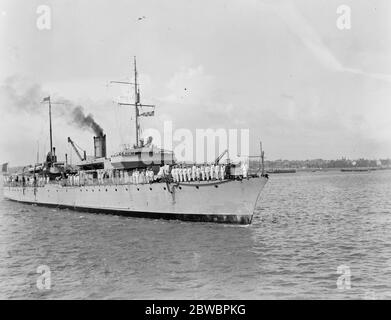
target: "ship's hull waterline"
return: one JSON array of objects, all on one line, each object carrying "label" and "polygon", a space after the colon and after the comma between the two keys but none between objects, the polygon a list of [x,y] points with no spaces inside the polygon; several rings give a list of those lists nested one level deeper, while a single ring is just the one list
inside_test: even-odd
[{"label": "ship's hull waterline", "polygon": [[208,222],[238,224],[251,224],[255,206],[267,181],[266,177],[258,177],[236,181],[231,180],[213,183],[189,183],[173,184],[159,183],[135,185],[131,184],[111,185],[63,186],[56,184],[48,184],[42,187],[17,187],[5,186],[3,191],[6,199],[24,203],[60,208],[67,208],[86,212],[112,214],[125,216],[158,219],[173,219],[187,221]]}]

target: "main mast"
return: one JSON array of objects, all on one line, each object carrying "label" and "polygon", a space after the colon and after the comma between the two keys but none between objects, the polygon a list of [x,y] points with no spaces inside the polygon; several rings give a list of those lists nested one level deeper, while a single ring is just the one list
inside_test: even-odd
[{"label": "main mast", "polygon": [[138,106],[140,102],[139,100],[139,96],[137,80],[137,71],[136,58],[134,55],[134,81],[135,99],[134,105],[135,107],[135,117],[136,135],[136,147],[139,147],[139,122],[138,124],[139,111]]},{"label": "main mast", "polygon": [[51,103],[50,96],[48,97],[49,109],[49,115],[50,131],[50,151],[51,161],[53,161],[53,144],[52,129],[52,125],[51,108]]},{"label": "main mast", "polygon": [[135,107],[135,121],[136,141],[135,146],[136,148],[141,147],[140,142],[140,132],[139,117],[145,117],[154,116],[154,110],[153,110],[149,112],[143,112],[141,115],[139,109],[140,107],[155,108],[155,105],[145,105],[140,103],[140,93],[138,81],[138,74],[137,69],[136,58],[134,55],[134,82],[118,81],[110,81],[110,83],[123,84],[130,85],[134,85],[134,93],[135,97],[134,99],[134,103],[123,103],[119,102],[118,104],[120,105],[133,106]]}]

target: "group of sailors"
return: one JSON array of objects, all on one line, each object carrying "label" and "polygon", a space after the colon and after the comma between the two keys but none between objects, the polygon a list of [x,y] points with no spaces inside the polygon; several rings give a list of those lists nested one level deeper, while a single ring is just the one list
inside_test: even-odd
[{"label": "group of sailors", "polygon": [[39,176],[35,175],[29,176],[20,175],[22,176],[17,175],[13,175],[11,176],[4,176],[4,185],[14,186],[21,187],[25,187],[29,186],[30,187],[39,186],[43,186],[47,183],[49,182],[49,177]]},{"label": "group of sailors", "polygon": [[97,170],[94,179],[94,173],[82,172],[77,174],[67,176],[67,185],[92,185],[97,183],[101,185],[110,183],[111,184],[147,184],[159,181],[165,177],[171,177],[174,182],[208,181],[211,180],[224,180],[227,175],[225,165],[213,165],[190,166],[178,165],[171,166],[167,165],[161,166],[156,174],[152,168],[128,170]]},{"label": "group of sailors", "polygon": [[[125,179],[124,183],[140,184],[151,183],[155,181],[155,176],[154,171],[150,168],[151,169],[147,169],[139,170],[138,169],[131,171],[133,172],[124,173]],[[121,178],[122,182],[123,180],[122,175]]]},{"label": "group of sailors", "polygon": [[226,165],[216,165],[212,164],[210,165],[204,165],[198,166],[194,165],[190,167],[187,167],[179,165],[172,167],[171,174],[174,182],[184,182],[199,181],[220,180],[224,180],[226,176]]},{"label": "group of sailors", "polygon": [[66,183],[65,183],[66,185],[75,186],[79,186],[80,184],[80,175],[78,174],[71,174],[67,176]]},{"label": "group of sailors", "polygon": [[[203,165],[194,165],[190,166],[180,165],[176,165],[172,166],[166,165],[161,166],[156,174],[152,167],[144,169],[124,170],[103,169],[90,172],[81,171],[77,173],[56,178],[60,184],[74,186],[100,184],[98,185],[111,184],[147,184],[159,181],[166,177],[170,178],[175,182],[190,182],[218,180],[224,180],[231,175],[230,166],[215,164],[205,164]],[[29,177],[21,176],[8,176],[4,182],[9,185],[22,186],[42,186],[49,182],[49,177],[45,176],[33,176]],[[240,169],[242,178],[247,178],[248,172],[248,167],[244,162]]]},{"label": "group of sailors", "polygon": [[156,180],[156,178],[153,169],[151,168],[139,170],[137,169],[132,171],[120,170],[97,170],[96,174],[87,172],[81,172],[77,174],[73,175],[69,175],[67,178],[67,184],[72,186],[75,185],[92,185],[97,184],[101,185],[110,184],[142,184],[151,183]]}]

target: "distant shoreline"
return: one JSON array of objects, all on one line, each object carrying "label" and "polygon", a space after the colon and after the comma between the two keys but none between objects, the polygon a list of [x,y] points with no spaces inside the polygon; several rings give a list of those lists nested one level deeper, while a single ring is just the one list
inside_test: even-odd
[{"label": "distant shoreline", "polygon": [[391,170],[391,167],[381,168],[383,167],[345,167],[343,168],[265,168],[265,171],[269,173],[273,173],[274,170],[275,172],[274,173],[294,173],[293,170],[297,172],[328,172],[332,171],[341,172],[359,172],[376,171]]}]

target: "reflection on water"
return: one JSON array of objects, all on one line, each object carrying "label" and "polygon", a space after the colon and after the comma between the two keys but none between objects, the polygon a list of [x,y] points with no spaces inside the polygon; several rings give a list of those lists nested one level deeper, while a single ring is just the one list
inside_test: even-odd
[{"label": "reflection on water", "polygon": [[[107,299],[128,299],[237,298],[260,299],[313,298],[320,299],[343,298],[355,299],[368,298],[391,298],[391,171],[361,173],[322,172],[273,175],[265,189],[252,226],[233,226],[139,219],[89,214],[65,210],[57,210],[21,204],[0,200],[0,298],[38,298],[59,299],[70,298]],[[40,264],[50,266],[52,287],[47,291],[39,291],[36,286],[38,275],[35,271]],[[337,269],[341,264],[349,267],[351,274],[351,289],[338,289],[336,283],[339,276]]]}]

